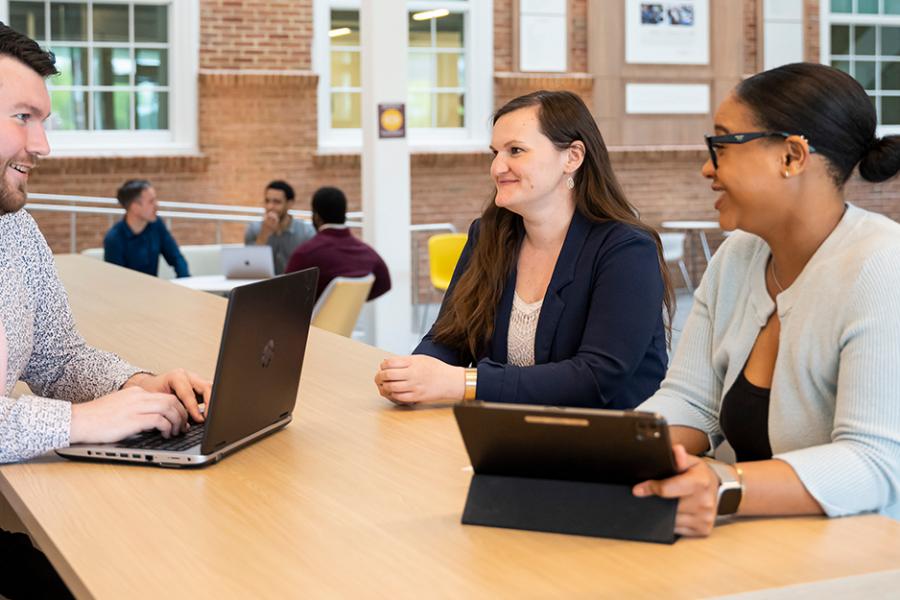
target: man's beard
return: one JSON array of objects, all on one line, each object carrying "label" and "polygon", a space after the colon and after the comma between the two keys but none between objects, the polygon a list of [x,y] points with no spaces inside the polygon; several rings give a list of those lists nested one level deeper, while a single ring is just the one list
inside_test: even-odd
[{"label": "man's beard", "polygon": [[0,176],[0,215],[17,212],[25,205],[27,197],[27,184],[11,185],[5,177],[5,172],[10,166],[11,162],[7,162],[5,167],[3,176]]}]

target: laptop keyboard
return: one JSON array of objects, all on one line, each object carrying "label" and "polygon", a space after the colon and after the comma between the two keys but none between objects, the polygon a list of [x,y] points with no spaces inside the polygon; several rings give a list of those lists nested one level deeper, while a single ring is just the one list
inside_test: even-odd
[{"label": "laptop keyboard", "polygon": [[132,437],[117,446],[138,449],[181,451],[186,450],[200,443],[202,439],[205,429],[204,425],[192,425],[191,429],[185,434],[168,438],[164,438],[158,430],[146,431]]}]

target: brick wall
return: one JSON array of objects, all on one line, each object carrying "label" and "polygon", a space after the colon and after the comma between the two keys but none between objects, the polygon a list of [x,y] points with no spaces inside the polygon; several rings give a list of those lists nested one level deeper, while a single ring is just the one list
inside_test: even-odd
[{"label": "brick wall", "polygon": [[744,15],[743,31],[744,35],[743,48],[744,55],[743,68],[743,73],[748,74],[755,73],[761,65],[761,61],[758,55],[758,42],[760,33],[760,29],[758,21],[759,0],[744,0]]},{"label": "brick wall", "polygon": [[201,68],[234,69],[298,69],[307,70],[311,69],[312,9],[312,0],[201,0],[201,21],[200,60]]},{"label": "brick wall", "polygon": [[804,0],[804,42],[805,50],[804,52],[805,60],[811,62],[819,62],[820,58],[820,0]]}]

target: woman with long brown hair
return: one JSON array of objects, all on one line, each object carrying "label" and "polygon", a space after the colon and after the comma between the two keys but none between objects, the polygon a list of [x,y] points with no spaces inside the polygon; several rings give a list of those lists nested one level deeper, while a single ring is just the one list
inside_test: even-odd
[{"label": "woman with long brown hair", "polygon": [[657,233],[641,222],[615,179],[601,134],[583,101],[573,93],[540,91],[513,99],[494,115],[491,174],[497,187],[493,200],[472,227],[436,323],[411,356],[387,358],[374,378],[381,395],[400,405],[478,398],[487,401],[617,408],[631,408],[650,396],[660,385],[667,363],[664,304],[671,316],[674,300]]}]

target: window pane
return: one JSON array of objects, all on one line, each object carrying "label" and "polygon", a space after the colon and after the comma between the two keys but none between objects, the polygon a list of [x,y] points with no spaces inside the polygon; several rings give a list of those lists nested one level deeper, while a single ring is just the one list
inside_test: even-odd
[{"label": "window pane", "polygon": [[900,63],[896,62],[888,62],[881,65],[882,70],[881,75],[881,89],[886,90],[900,90]]},{"label": "window pane", "polygon": [[431,118],[432,112],[432,94],[425,92],[411,92],[408,95],[407,115],[410,128],[428,128],[432,127],[432,122]]},{"label": "window pane", "polygon": [[433,57],[432,53],[415,52],[417,53],[410,53],[408,59],[408,88],[412,90],[430,89],[433,85],[432,81]]},{"label": "window pane", "polygon": [[860,55],[875,55],[876,51],[875,47],[876,33],[874,26],[861,26],[857,25],[855,28],[855,54]]},{"label": "window pane", "polygon": [[130,130],[130,92],[94,92],[94,128],[98,130]]},{"label": "window pane", "polygon": [[852,12],[852,0],[831,0],[831,11],[838,13],[848,13]]},{"label": "window pane", "polygon": [[360,53],[355,51],[332,51],[331,56],[331,87],[358,87],[361,85],[360,74]]},{"label": "window pane", "polygon": [[900,27],[881,27],[882,45],[882,50],[881,54],[884,56],[900,56]]},{"label": "window pane", "polygon": [[462,87],[464,84],[462,76],[462,65],[464,60],[462,54],[437,54],[437,87]]},{"label": "window pane", "polygon": [[168,93],[149,90],[137,90],[135,97],[135,125],[137,130],[156,130],[168,128]]},{"label": "window pane", "polygon": [[893,15],[900,14],[900,0],[885,0],[884,6],[885,14],[891,14]]},{"label": "window pane", "polygon": [[882,107],[882,116],[881,123],[884,125],[896,125],[900,124],[900,97],[881,97]]},{"label": "window pane", "polygon": [[82,3],[52,2],[50,6],[51,14],[51,39],[65,41],[87,41],[87,5]]},{"label": "window pane", "polygon": [[857,12],[864,14],[878,14],[878,0],[858,0],[858,8]]},{"label": "window pane", "polygon": [[[59,75],[49,80],[51,85],[58,86],[88,85],[88,63],[87,56],[89,51],[85,48],[80,48],[53,46],[49,48],[54,54],[56,58],[56,66],[60,73]],[[52,111],[56,112],[55,104]]]},{"label": "window pane", "polygon": [[43,2],[39,3],[15,1],[9,2],[9,10],[10,26],[14,29],[36,40],[45,40],[45,6]]},{"label": "window pane", "polygon": [[360,46],[359,29],[359,11],[345,11],[333,10],[331,13],[331,32],[330,37],[332,46]]},{"label": "window pane", "polygon": [[456,128],[464,126],[464,114],[463,95],[459,94],[437,94],[437,127],[449,127]]},{"label": "window pane", "polygon": [[417,21],[412,18],[413,12],[409,12],[409,34],[408,43],[409,47],[431,47],[431,26],[432,20]]},{"label": "window pane", "polygon": [[135,50],[136,76],[136,85],[149,84],[160,86],[164,86],[168,85],[168,51],[163,49],[147,49],[139,48]]},{"label": "window pane", "polygon": [[876,78],[875,62],[865,61],[855,61],[855,77],[866,90],[872,90],[876,89],[876,85],[875,76]]},{"label": "window pane", "polygon": [[332,94],[331,98],[332,120],[332,128],[358,128],[361,126],[360,109],[360,93],[356,92],[338,92]]},{"label": "window pane", "polygon": [[851,74],[850,61],[841,60],[832,61],[832,66],[848,74]]},{"label": "window pane", "polygon": [[132,63],[129,48],[94,48],[93,53],[94,61],[94,84],[106,86],[126,86],[131,85]]},{"label": "window pane", "polygon": [[847,25],[831,25],[831,55],[850,55],[850,27]]},{"label": "window pane", "polygon": [[88,129],[87,108],[88,96],[86,92],[55,90],[50,92],[51,102],[53,109],[51,120],[53,130],[84,130]]},{"label": "window pane", "polygon": [[168,28],[167,22],[168,14],[166,5],[134,5],[134,36],[136,42],[152,42],[165,43],[169,40],[167,34]]},{"label": "window pane", "polygon": [[117,4],[93,4],[93,35],[95,41],[108,41],[129,42],[129,5]]},{"label": "window pane", "polygon": [[464,36],[463,15],[459,13],[453,13],[445,17],[435,19],[437,32],[436,35],[436,46],[447,48],[464,48]]}]

